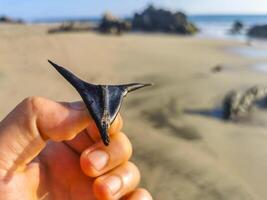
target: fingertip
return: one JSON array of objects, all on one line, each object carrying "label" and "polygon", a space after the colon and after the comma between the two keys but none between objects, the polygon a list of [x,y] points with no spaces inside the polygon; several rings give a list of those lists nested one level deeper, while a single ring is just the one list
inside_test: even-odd
[{"label": "fingertip", "polygon": [[131,157],[132,153],[132,146],[129,140],[125,134],[121,132],[117,134],[112,136],[112,138],[111,138],[113,142],[108,146],[104,146],[102,142],[103,141],[100,141],[91,146],[85,150],[83,152],[80,158],[80,162],[81,168],[86,175],[92,177],[96,177],[103,174],[112,169],[127,161]]},{"label": "fingertip", "polygon": [[153,200],[152,196],[151,195],[147,190],[142,188],[139,188],[137,189],[133,192],[128,195],[124,198],[122,199],[125,200]]},{"label": "fingertip", "polygon": [[83,152],[80,158],[80,165],[82,170],[87,176],[92,177],[96,177],[100,175],[104,168],[108,165],[110,158],[109,154],[105,151],[100,149],[95,149],[97,150],[87,150]]},{"label": "fingertip", "polygon": [[133,163],[129,162],[127,162],[114,170],[104,175],[97,178],[93,184],[93,189],[94,193],[97,198],[97,199],[106,200],[113,200],[122,198],[125,195],[132,192],[140,182],[140,173],[138,169]]}]

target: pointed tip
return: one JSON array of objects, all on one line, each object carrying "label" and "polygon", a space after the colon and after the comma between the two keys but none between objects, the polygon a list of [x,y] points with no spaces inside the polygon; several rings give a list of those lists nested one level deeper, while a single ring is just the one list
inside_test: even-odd
[{"label": "pointed tip", "polygon": [[59,69],[60,67],[60,66],[48,59],[48,61],[54,68]]},{"label": "pointed tip", "polygon": [[105,146],[108,146],[110,142],[110,138],[108,132],[107,126],[103,126],[105,127],[99,127],[99,128],[101,139]]},{"label": "pointed tip", "polygon": [[131,84],[125,85],[126,87],[127,92],[131,92],[145,87],[151,86],[154,84],[150,83],[145,84],[137,83],[133,83],[135,84]]},{"label": "pointed tip", "polygon": [[50,60],[51,59],[46,60],[52,65],[56,64]]},{"label": "pointed tip", "polygon": [[107,146],[109,145],[110,141],[109,137],[107,137],[107,138],[103,140],[104,145]]}]

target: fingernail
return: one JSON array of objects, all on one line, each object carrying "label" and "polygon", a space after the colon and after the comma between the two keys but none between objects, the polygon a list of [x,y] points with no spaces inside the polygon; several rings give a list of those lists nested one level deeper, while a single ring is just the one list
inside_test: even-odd
[{"label": "fingernail", "polygon": [[75,102],[73,102],[69,103],[70,108],[74,109],[75,110],[81,111],[85,110],[85,104],[83,102],[79,101]]},{"label": "fingernail", "polygon": [[114,195],[121,189],[122,185],[122,181],[120,177],[116,176],[111,176],[109,177],[104,181],[106,185],[107,185],[110,190],[112,194],[113,195]]},{"label": "fingernail", "polygon": [[92,166],[98,171],[102,170],[107,164],[109,159],[109,156],[105,151],[101,150],[97,150],[90,152],[88,156],[88,158]]}]

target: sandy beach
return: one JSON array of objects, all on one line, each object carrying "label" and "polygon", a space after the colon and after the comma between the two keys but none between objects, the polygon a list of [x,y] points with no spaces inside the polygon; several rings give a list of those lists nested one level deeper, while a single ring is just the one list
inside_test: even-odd
[{"label": "sandy beach", "polygon": [[[124,131],[130,138],[134,146],[134,158],[142,173],[142,184],[149,189],[156,200],[251,200],[267,199],[267,114],[259,110],[248,122],[242,123],[226,122],[215,116],[214,112],[221,107],[222,100],[227,92],[233,89],[242,89],[257,85],[267,86],[267,74],[250,68],[256,63],[267,61],[262,58],[250,58],[233,53],[230,49],[235,48],[247,48],[246,43],[242,42],[173,35],[130,33],[120,37],[103,35],[91,32],[73,33],[47,34],[49,25],[0,25],[0,120],[17,104],[27,96],[43,96],[58,101],[71,101],[80,100],[79,96],[67,82],[48,64],[47,59],[51,59],[57,63],[68,68],[89,82],[98,83],[151,82],[155,85],[151,88],[136,92],[136,95],[129,95],[121,112],[124,119]],[[212,73],[211,69],[217,65],[224,66],[222,72]]]}]

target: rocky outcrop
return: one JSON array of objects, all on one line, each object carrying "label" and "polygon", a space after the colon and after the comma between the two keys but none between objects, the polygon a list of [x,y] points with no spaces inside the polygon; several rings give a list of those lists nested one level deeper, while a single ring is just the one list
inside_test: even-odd
[{"label": "rocky outcrop", "polygon": [[255,87],[250,88],[244,92],[232,91],[226,95],[226,96],[223,103],[223,118],[227,120],[231,119],[234,120],[242,118],[247,116],[247,115],[251,109],[257,102],[266,100],[267,94],[267,88],[262,88],[257,86],[253,86]]},{"label": "rocky outcrop", "polygon": [[65,22],[61,24],[58,27],[54,27],[48,30],[48,33],[53,34],[53,33],[70,32],[80,32],[94,30],[95,28],[96,27],[92,24],[83,22]]},{"label": "rocky outcrop", "polygon": [[22,20],[18,19],[18,20],[10,18],[11,17],[4,16],[0,16],[0,23],[4,23],[15,24],[21,24],[24,22]]},{"label": "rocky outcrop", "polygon": [[174,13],[170,11],[162,9],[157,9],[153,6],[150,6],[142,12],[141,13],[137,13],[135,14],[133,19],[132,24],[134,30],[148,31],[165,32],[171,33],[186,34],[192,34],[197,32],[198,30],[196,26],[192,23],[188,21],[187,17],[184,13],[180,12],[176,12]]},{"label": "rocky outcrop", "polygon": [[267,24],[265,25],[260,25],[254,26],[251,28],[249,30],[247,34],[249,35],[247,36],[258,38],[267,38]]},{"label": "rocky outcrop", "polygon": [[233,34],[240,34],[244,27],[244,25],[241,21],[237,20],[233,23],[231,30],[230,28],[230,33]]},{"label": "rocky outcrop", "polygon": [[131,23],[126,21],[124,21],[116,17],[109,13],[106,13],[103,17],[99,25],[98,30],[103,33],[112,34],[120,35],[123,32],[132,30],[131,29]]}]

